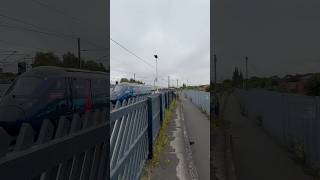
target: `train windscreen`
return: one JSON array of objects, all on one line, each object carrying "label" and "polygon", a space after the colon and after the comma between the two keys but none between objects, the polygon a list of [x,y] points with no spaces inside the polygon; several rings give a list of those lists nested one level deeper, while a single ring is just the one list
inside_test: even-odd
[{"label": "train windscreen", "polygon": [[18,79],[10,86],[10,87],[5,94],[6,95],[8,95],[10,93],[16,96],[28,96],[33,94],[34,90],[40,85],[43,80],[41,78],[33,77],[22,77]]}]

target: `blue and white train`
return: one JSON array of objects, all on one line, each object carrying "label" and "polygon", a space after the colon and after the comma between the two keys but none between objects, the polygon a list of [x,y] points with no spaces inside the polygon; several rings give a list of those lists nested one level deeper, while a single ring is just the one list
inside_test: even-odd
[{"label": "blue and white train", "polygon": [[129,98],[143,96],[151,94],[155,91],[155,88],[153,86],[149,86],[140,84],[130,83],[120,83],[115,86],[111,92],[110,97],[110,99],[112,103],[116,103],[118,101],[122,102],[124,100],[128,100]]},{"label": "blue and white train", "polygon": [[61,115],[66,116],[73,113],[83,113],[98,108],[103,108],[107,106],[109,94],[109,79],[107,73],[103,72],[91,71],[75,69],[55,67],[51,66],[43,66],[34,68],[18,77],[11,85],[4,94],[0,102],[0,127],[3,127],[10,135],[17,135],[18,132],[22,123],[26,122],[30,124],[36,132],[39,130],[44,119],[52,119],[54,124],[57,125],[57,120]]}]

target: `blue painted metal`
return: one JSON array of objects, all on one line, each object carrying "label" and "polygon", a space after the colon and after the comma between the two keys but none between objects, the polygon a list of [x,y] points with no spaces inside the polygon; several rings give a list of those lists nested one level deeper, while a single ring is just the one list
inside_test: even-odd
[{"label": "blue painted metal", "polygon": [[154,143],[155,141],[161,126],[160,113],[160,107],[161,109],[160,102],[160,94],[157,94],[150,96],[152,99],[152,142]]},{"label": "blue painted metal", "polygon": [[[153,145],[159,132],[164,115],[164,110],[169,107],[169,92],[162,92],[160,93],[151,95],[146,98],[132,98],[127,101],[117,102],[110,113],[110,128],[111,132],[110,139],[110,179],[113,180],[123,179],[130,180],[138,180],[142,174],[145,162],[153,156]],[[165,102],[168,102],[167,107]]]},{"label": "blue painted metal", "polygon": [[120,107],[120,105],[110,113],[111,122],[110,151],[110,164],[111,174],[110,172],[111,179],[139,179],[147,157],[148,153],[148,136],[147,132],[148,124],[148,115],[147,100],[135,102],[135,100],[129,100],[128,105],[125,100]]},{"label": "blue painted metal", "polygon": [[184,95],[192,101],[193,103],[204,111],[206,112],[206,114],[210,115],[210,93],[208,92],[193,90],[183,90]]},{"label": "blue painted metal", "polygon": [[320,167],[320,115],[320,98],[316,97],[272,91],[261,89],[251,89],[247,90],[237,89],[234,93],[239,103],[241,104],[249,118],[255,119],[259,118],[261,122],[262,127],[282,145],[293,151],[295,146],[303,147],[306,163],[310,166],[315,168]]},{"label": "blue painted metal", "polygon": [[163,118],[163,112],[162,99],[162,94],[163,96],[162,92],[159,96],[160,109],[159,107],[160,111],[160,126],[162,126]]},{"label": "blue painted metal", "polygon": [[152,100],[153,102],[152,97],[148,97],[148,151],[149,149],[148,155],[148,159],[152,159],[153,155],[153,130],[152,126],[153,120],[153,109],[152,104],[153,106]]},{"label": "blue painted metal", "polygon": [[166,101],[167,105],[166,108],[169,108],[169,92],[166,92]]}]

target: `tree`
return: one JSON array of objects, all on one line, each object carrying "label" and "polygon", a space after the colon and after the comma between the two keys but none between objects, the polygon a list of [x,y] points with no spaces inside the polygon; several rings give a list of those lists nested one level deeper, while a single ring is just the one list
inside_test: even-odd
[{"label": "tree", "polygon": [[234,70],[232,78],[234,88],[235,87],[242,87],[243,83],[243,76],[242,72],[239,72],[239,70],[236,66],[235,69],[236,70]]},{"label": "tree", "polygon": [[120,83],[126,82],[131,83],[144,84],[142,81],[132,79],[132,78],[128,80],[127,78],[121,78]]},{"label": "tree", "polygon": [[41,52],[37,52],[34,59],[34,62],[31,66],[33,67],[42,66],[61,66],[62,63],[61,62],[58,56],[57,57],[54,53],[50,52],[45,53]]},{"label": "tree", "polygon": [[[60,67],[75,68],[79,68],[79,58],[74,55],[73,53],[69,52],[68,52],[62,56],[62,61],[60,61],[59,57],[55,55],[55,54],[51,52],[45,53],[41,52],[37,52],[36,54],[34,64],[33,62],[32,67],[43,66],[55,66]],[[81,59],[81,69],[85,69],[95,71],[102,71],[107,72],[107,70],[102,63],[98,63],[92,60],[85,60]]]},{"label": "tree", "polygon": [[[73,53],[69,52],[67,52],[67,53],[63,55],[63,62],[62,60],[63,67],[74,68],[79,68],[79,61],[78,57],[76,57]],[[81,63],[83,63],[82,61]]]},{"label": "tree", "polygon": [[306,89],[307,95],[314,96],[319,96],[320,94],[320,75],[314,75],[316,76],[312,76],[307,82],[306,85]]},{"label": "tree", "polygon": [[136,80],[131,78],[129,81],[131,83],[144,84],[142,81]]},{"label": "tree", "polygon": [[130,81],[126,78],[121,78],[120,83],[127,82],[128,82]]},{"label": "tree", "polygon": [[90,60],[86,61],[83,63],[83,68],[85,69],[97,71],[107,71],[105,67],[104,67],[102,63],[99,64],[94,61]]}]

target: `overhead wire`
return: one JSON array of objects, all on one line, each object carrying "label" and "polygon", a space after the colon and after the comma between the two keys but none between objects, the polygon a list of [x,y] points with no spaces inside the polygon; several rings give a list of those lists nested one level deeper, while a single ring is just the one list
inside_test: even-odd
[{"label": "overhead wire", "polygon": [[46,7],[46,8],[51,10],[59,14],[69,18],[73,20],[73,21],[79,23],[80,25],[81,21],[78,18],[71,16],[65,12],[55,7],[51,6],[49,5],[51,4],[45,3],[42,1],[41,2],[37,0],[30,0],[33,2],[41,6]]},{"label": "overhead wire", "polygon": [[[55,12],[61,15],[73,20],[73,21],[78,23],[79,24],[84,24],[81,22],[83,21],[78,18],[72,16],[68,14],[62,10],[58,9],[59,8],[54,7],[47,3],[44,3],[42,0],[41,2],[37,0],[30,0],[33,2]],[[99,48],[103,47],[105,49],[109,49],[105,47],[92,42],[87,40],[83,40],[85,41],[89,44],[91,44],[91,45]],[[89,27],[91,26],[90,24]]]},{"label": "overhead wire", "polygon": [[153,66],[145,60],[136,54],[120,43],[112,38],[109,39],[115,44],[122,48],[122,49],[126,51],[137,58],[138,59],[153,69],[154,69],[154,66]]},{"label": "overhead wire", "polygon": [[[36,28],[36,29],[25,28],[21,27],[10,27],[13,28],[18,28],[33,32],[35,32],[48,35],[53,35],[57,37],[76,40],[77,38],[75,35],[67,34],[50,30],[51,29],[45,28],[40,26],[15,17],[10,16],[3,13],[0,13],[0,17],[8,19],[12,21],[18,22]],[[94,47],[99,48],[106,50],[107,50],[107,48],[103,46],[97,44],[85,39],[81,40],[84,41],[90,44]],[[9,29],[10,28],[8,24],[6,25]],[[47,30],[47,32],[42,30]],[[3,25],[4,27],[6,26],[4,25]]]},{"label": "overhead wire", "polygon": [[[117,41],[112,38],[110,38],[111,41],[126,51],[140,60],[146,64],[154,70],[154,66],[153,66],[150,64],[145,60],[139,56],[131,50],[124,46],[124,45]],[[160,76],[158,76],[158,80],[162,80],[162,81],[167,83],[168,81],[164,78]],[[112,57],[111,59],[113,59]],[[111,70],[112,72],[112,69]]]}]

